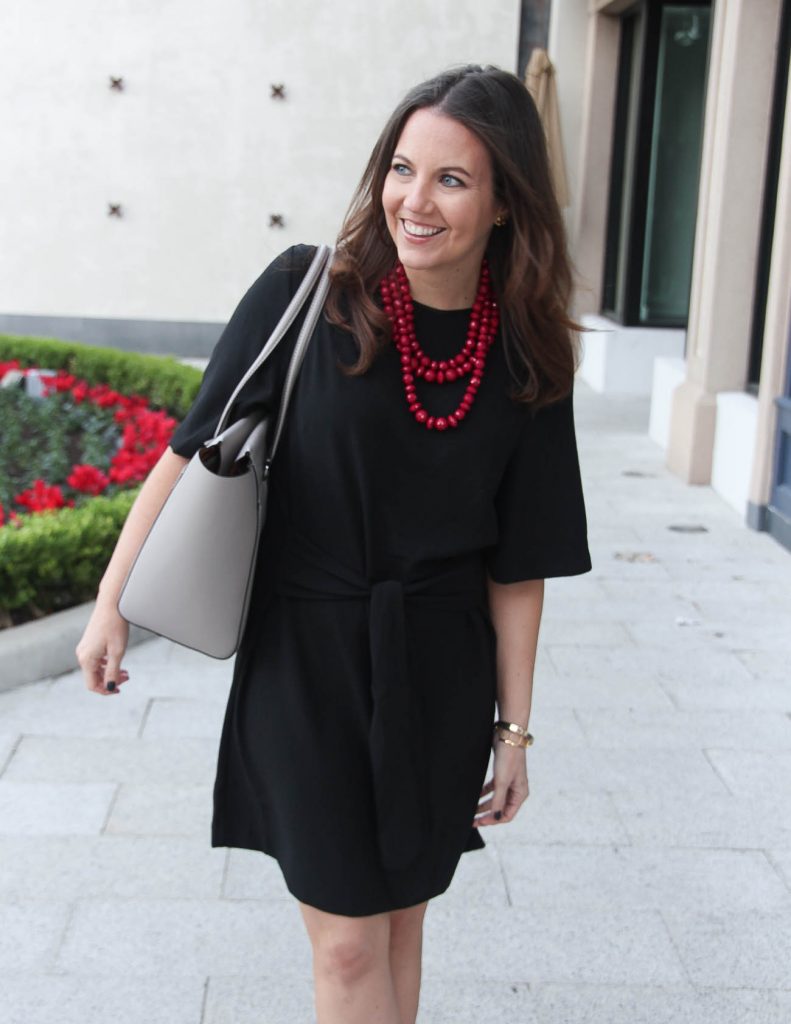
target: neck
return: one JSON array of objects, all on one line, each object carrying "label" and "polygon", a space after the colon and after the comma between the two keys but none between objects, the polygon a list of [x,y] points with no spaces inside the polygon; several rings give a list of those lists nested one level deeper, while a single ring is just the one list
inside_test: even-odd
[{"label": "neck", "polygon": [[405,269],[412,298],[423,305],[445,310],[470,308],[475,300],[478,288],[480,272],[480,265],[472,271],[465,274],[455,272],[445,272]]}]

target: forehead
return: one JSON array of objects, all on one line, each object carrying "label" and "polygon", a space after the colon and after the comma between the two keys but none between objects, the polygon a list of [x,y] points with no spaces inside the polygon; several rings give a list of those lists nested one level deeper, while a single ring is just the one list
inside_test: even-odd
[{"label": "forehead", "polygon": [[395,151],[415,163],[425,163],[434,166],[463,166],[472,173],[483,174],[490,170],[490,158],[485,145],[475,134],[455,119],[431,109],[419,109],[411,114],[406,122],[396,143]]}]

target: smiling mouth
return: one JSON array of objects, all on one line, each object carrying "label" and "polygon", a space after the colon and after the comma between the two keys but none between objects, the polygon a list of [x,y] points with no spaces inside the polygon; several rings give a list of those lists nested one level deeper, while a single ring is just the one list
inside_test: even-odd
[{"label": "smiling mouth", "polygon": [[445,229],[441,227],[434,227],[427,225],[421,225],[406,219],[402,219],[401,223],[405,233],[409,236],[420,238],[432,237],[442,233]]}]

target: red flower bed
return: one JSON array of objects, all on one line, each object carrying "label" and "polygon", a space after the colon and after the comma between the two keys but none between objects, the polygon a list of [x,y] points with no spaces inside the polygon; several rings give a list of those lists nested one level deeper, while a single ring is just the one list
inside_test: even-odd
[{"label": "red flower bed", "polygon": [[[120,428],[120,445],[112,457],[108,473],[95,466],[86,464],[74,465],[64,481],[50,482],[37,478],[31,486],[15,495],[13,499],[14,509],[4,510],[0,503],[0,528],[7,523],[19,525],[24,515],[73,506],[80,495],[95,496],[110,488],[117,489],[130,487],[145,479],[166,448],[177,422],[164,411],[150,409],[147,397],[139,395],[125,396],[103,384],[93,386],[63,370],[58,370],[53,376],[41,377],[44,396],[41,400],[52,394],[68,392],[74,403],[91,403],[103,409],[115,409],[113,418]],[[21,368],[18,360],[0,363],[0,381],[13,369],[26,376],[32,370]]]}]

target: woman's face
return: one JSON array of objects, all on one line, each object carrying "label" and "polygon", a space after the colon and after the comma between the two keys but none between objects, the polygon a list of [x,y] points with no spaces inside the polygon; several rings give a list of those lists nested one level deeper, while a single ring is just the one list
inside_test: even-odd
[{"label": "woman's face", "polygon": [[481,262],[495,217],[505,210],[495,201],[491,160],[483,143],[466,127],[448,116],[428,108],[415,111],[408,119],[398,140],[382,192],[382,201],[388,228],[413,289],[416,283],[428,286],[433,293],[444,287],[454,294],[466,294],[477,285]]}]

